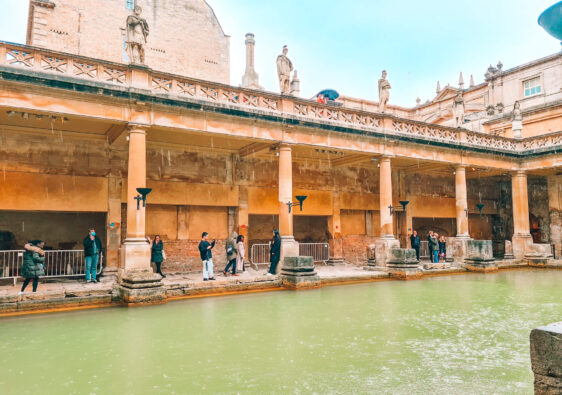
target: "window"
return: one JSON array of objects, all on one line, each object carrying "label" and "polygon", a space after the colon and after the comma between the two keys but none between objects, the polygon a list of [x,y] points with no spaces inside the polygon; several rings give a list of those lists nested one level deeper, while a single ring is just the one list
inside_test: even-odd
[{"label": "window", "polygon": [[523,83],[524,93],[524,97],[527,97],[536,95],[541,93],[541,84],[540,77],[536,77],[529,80],[524,81]]},{"label": "window", "polygon": [[126,0],[126,5],[127,9],[134,10],[135,6],[135,0]]}]

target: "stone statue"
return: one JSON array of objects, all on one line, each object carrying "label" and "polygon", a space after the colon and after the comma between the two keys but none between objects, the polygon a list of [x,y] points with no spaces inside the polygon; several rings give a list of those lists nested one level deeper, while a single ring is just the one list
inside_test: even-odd
[{"label": "stone statue", "polygon": [[141,18],[142,8],[139,6],[135,6],[134,11],[134,15],[129,15],[127,18],[127,48],[130,60],[131,63],[144,64],[145,60],[145,48],[147,41],[147,37],[149,33],[149,29],[147,21],[143,18]]},{"label": "stone statue", "polygon": [[391,86],[386,78],[387,74],[386,70],[382,70],[382,77],[378,80],[379,100],[379,112],[385,112],[386,106],[389,100]]},{"label": "stone statue", "polygon": [[291,61],[287,56],[288,50],[287,45],[283,46],[282,54],[277,57],[277,69],[280,87],[280,94],[291,94],[291,72],[293,69],[293,65]]},{"label": "stone statue", "polygon": [[518,139],[522,138],[522,131],[523,127],[522,120],[522,116],[520,107],[520,103],[519,101],[515,101],[513,110],[511,114],[512,128],[512,130],[514,134],[514,138]]},{"label": "stone statue", "polygon": [[522,121],[522,116],[520,107],[520,103],[519,101],[515,101],[513,110],[511,116],[511,120],[514,121]]},{"label": "stone statue", "polygon": [[462,96],[462,92],[459,91],[456,96],[453,102],[452,108],[453,116],[455,123],[455,127],[460,127],[463,123],[464,121],[465,107],[464,101]]}]

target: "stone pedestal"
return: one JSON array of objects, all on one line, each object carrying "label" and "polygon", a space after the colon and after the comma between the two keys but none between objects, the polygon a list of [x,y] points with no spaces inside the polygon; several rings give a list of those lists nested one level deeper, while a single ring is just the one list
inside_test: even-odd
[{"label": "stone pedestal", "polygon": [[509,240],[505,240],[505,244],[504,257],[505,260],[510,259],[514,259],[512,243]]},{"label": "stone pedestal", "polygon": [[410,280],[421,279],[423,276],[422,272],[419,266],[419,262],[417,259],[415,249],[409,249],[395,248],[390,251],[390,258],[387,262],[387,272],[393,277],[402,280]]},{"label": "stone pedestal", "polygon": [[[463,262],[467,256],[468,247],[467,244],[468,241],[473,240],[469,237],[465,236],[458,236],[454,238],[451,238],[452,250],[452,260],[456,262]],[[447,251],[447,256],[449,255],[449,251]]]},{"label": "stone pedestal", "polygon": [[465,262],[467,270],[477,272],[483,272],[485,273],[498,271],[498,267],[493,256],[492,240],[468,240],[466,244],[467,248],[467,255]]},{"label": "stone pedestal", "polygon": [[166,302],[165,291],[161,281],[161,276],[154,273],[150,265],[150,246],[145,239],[126,239],[121,248],[121,265],[118,276],[119,294],[122,303],[128,306],[132,306],[142,304],[157,304]]},{"label": "stone pedestal", "polygon": [[299,243],[295,240],[293,236],[281,236],[280,265],[277,266],[277,272],[279,273],[282,268],[283,263],[286,257],[299,257]]},{"label": "stone pedestal", "polygon": [[375,244],[370,245],[368,248],[368,259],[367,266],[364,267],[365,270],[379,270],[383,271],[386,270],[387,263],[393,258],[392,251],[394,249],[400,249],[400,244],[398,240],[391,238],[380,238],[375,241]]},{"label": "stone pedestal", "polygon": [[530,349],[532,368],[534,375],[534,386],[535,394],[539,395],[562,394],[562,322],[558,322],[544,327],[533,329],[530,335]]},{"label": "stone pedestal", "polygon": [[528,248],[524,258],[528,261],[528,265],[534,267],[544,267],[548,265],[553,258],[550,244],[531,244]]},{"label": "stone pedestal", "polygon": [[343,258],[335,257],[330,257],[328,261],[326,261],[326,264],[329,266],[340,266],[345,265],[345,262]]},{"label": "stone pedestal", "polygon": [[515,139],[521,139],[522,137],[522,131],[523,127],[522,122],[521,120],[514,120],[512,123],[512,129],[514,136]]},{"label": "stone pedestal", "polygon": [[312,257],[289,256],[284,258],[282,268],[280,274],[280,278],[285,288],[297,290],[306,289],[317,288],[321,287],[320,279],[315,270],[313,259]]}]

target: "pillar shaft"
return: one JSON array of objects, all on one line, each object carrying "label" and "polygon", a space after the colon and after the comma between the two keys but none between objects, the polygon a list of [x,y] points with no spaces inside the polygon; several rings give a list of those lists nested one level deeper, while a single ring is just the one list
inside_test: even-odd
[{"label": "pillar shaft", "polygon": [[281,236],[293,236],[293,208],[290,214],[287,203],[292,202],[293,198],[292,187],[292,158],[291,147],[288,145],[282,144],[279,150],[279,231]]},{"label": "pillar shaft", "polygon": [[466,175],[466,171],[464,166],[458,166],[456,169],[455,180],[456,202],[456,215],[457,233],[457,237],[469,237],[468,224],[468,207],[467,198]]},{"label": "pillar shaft", "polygon": [[514,236],[523,236],[525,237],[530,236],[529,209],[528,203],[527,174],[523,171],[519,171],[512,175],[512,191],[513,209],[514,231]]},{"label": "pillar shaft", "polygon": [[129,149],[128,170],[127,193],[127,239],[138,239],[145,238],[145,210],[141,200],[140,205],[140,209],[137,210],[137,200],[134,199],[138,194],[136,189],[146,187],[146,130],[138,127],[132,127],[129,131]]},{"label": "pillar shaft", "polygon": [[392,206],[392,185],[391,162],[389,157],[383,157],[380,162],[380,210],[381,232],[381,238],[394,239],[393,228],[393,219],[388,206]]},{"label": "pillar shaft", "polygon": [[254,52],[255,44],[254,35],[250,33],[246,34],[246,42],[245,40],[246,48],[246,69],[253,69],[254,67]]}]

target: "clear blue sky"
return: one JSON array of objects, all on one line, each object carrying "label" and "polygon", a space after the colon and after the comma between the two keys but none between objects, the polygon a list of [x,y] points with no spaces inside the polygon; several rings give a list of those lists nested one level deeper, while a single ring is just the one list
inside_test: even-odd
[{"label": "clear blue sky", "polygon": [[[256,36],[256,68],[260,76],[260,82],[267,90],[278,91],[275,60],[284,44],[289,45],[289,55],[300,75],[302,96],[310,97],[323,88],[333,88],[346,95],[376,100],[378,95],[376,85],[382,69],[386,69],[392,87],[390,103],[405,106],[413,106],[418,95],[423,101],[433,98],[437,79],[442,87],[448,83],[456,86],[459,72],[463,71],[466,86],[472,73],[476,83],[482,82],[487,67],[501,60],[506,69],[560,51],[560,43],[543,31],[537,23],[538,14],[558,0],[402,0],[398,1],[376,0],[293,0],[275,1],[253,0],[208,0],[227,34],[231,36],[231,83],[236,86],[240,83],[245,67],[244,33],[253,32]],[[0,0],[0,41],[25,42],[28,0]]]}]

